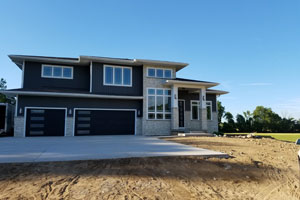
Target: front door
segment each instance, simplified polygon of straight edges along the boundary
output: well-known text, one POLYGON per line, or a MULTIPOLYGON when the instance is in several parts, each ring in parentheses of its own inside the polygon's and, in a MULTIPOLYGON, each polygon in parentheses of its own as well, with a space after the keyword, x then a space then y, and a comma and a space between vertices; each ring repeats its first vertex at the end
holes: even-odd
POLYGON ((185 104, 184 100, 178 100, 178 104, 179 120, 179 128, 183 128, 184 126, 184 111, 185 113, 184 104, 185 104))

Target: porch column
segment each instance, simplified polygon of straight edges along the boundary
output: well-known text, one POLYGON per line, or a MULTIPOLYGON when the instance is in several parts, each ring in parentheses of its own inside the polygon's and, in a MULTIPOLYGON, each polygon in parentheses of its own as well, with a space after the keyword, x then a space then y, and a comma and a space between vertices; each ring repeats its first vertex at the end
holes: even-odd
POLYGON ((174 130, 178 129, 179 127, 178 109, 178 87, 174 85, 172 87, 171 102, 172 112, 171 125, 171 129, 174 130))
POLYGON ((206 88, 201 88, 200 91, 199 95, 200 105, 199 111, 200 115, 202 129, 203 131, 207 131, 207 116, 206 99, 206 88))

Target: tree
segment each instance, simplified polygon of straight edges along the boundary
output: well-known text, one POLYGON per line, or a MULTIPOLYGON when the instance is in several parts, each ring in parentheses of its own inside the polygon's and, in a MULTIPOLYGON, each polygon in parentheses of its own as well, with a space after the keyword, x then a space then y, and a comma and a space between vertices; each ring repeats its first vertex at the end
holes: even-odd
POLYGON ((0 81, 0 102, 3 103, 7 102, 7 99, 5 95, 3 94, 1 94, 1 90, 5 90, 7 87, 6 83, 7 83, 5 79, 1 78, 0 81))
POLYGON ((236 131, 241 132, 245 132, 246 130, 246 121, 243 115, 237 114, 236 119, 236 127, 238 130, 236 131))
POLYGON ((218 120, 219 124, 220 124, 224 115, 225 111, 225 107, 221 105, 223 104, 219 101, 217 102, 218 112, 218 120))

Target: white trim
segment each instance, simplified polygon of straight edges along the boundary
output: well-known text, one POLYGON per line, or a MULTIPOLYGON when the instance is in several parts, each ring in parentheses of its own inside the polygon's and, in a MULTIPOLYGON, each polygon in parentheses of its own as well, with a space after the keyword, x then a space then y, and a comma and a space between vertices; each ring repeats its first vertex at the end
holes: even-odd
POLYGON ((48 78, 63 79, 73 79, 73 70, 74 70, 73 66, 64 66, 58 65, 46 64, 42 64, 41 77, 44 78, 48 78), (53 68, 56 67, 62 68, 62 75, 61 77, 57 77, 53 75, 53 68), (50 67, 52 67, 52 75, 50 76, 45 76, 44 73, 44 68, 45 66, 50 67), (63 74, 63 70, 66 68, 70 68, 71 70, 71 77, 64 77, 63 74))
POLYGON ((48 110, 46 109, 50 110, 48 109, 59 110, 57 109, 61 110, 65 110, 65 122, 64 127, 65 125, 64 130, 64 136, 66 136, 66 131, 67 125, 66 127, 67 119, 67 108, 65 107, 24 107, 24 126, 23 137, 26 137, 26 129, 27 113, 27 109, 43 109, 48 110))
POLYGON ((115 111, 134 111, 135 113, 135 122, 134 135, 136 135, 137 129, 137 109, 120 109, 104 108, 73 108, 73 131, 72 136, 75 136, 75 119, 76 115, 75 117, 76 110, 98 110, 102 111, 100 110, 115 111))
POLYGON ((184 129, 185 127, 185 100, 183 99, 178 99, 178 103, 180 101, 184 102, 183 107, 183 114, 184 112, 183 118, 184 116, 183 120, 184 126, 182 127, 179 126, 179 120, 180 122, 179 115, 179 105, 178 108, 178 128, 180 129, 184 129))
POLYGON ((15 112, 15 117, 19 116, 18 115, 18 101, 19 95, 16 95, 16 99, 15 112))
POLYGON ((212 121, 213 119, 213 117, 212 112, 213 114, 212 107, 212 101, 206 101, 205 105, 206 105, 205 109, 206 108, 207 111, 207 106, 211 106, 210 107, 210 112, 211 110, 210 116, 211 114, 211 119, 207 119, 207 120, 212 121), (208 102, 210 105, 207 105, 208 102))
MULTIPOLYGON (((147 87, 146 90, 146 119, 149 120, 155 120, 155 121, 159 120, 163 120, 163 121, 167 120, 171 120, 172 119, 172 108, 171 110, 170 112, 166 112, 165 109, 165 97, 171 97, 171 101, 170 104, 172 101, 172 90, 169 88, 157 88, 147 87), (156 97, 159 96, 163 97, 163 111, 161 112, 157 112, 156 109, 156 97), (155 107, 154 111, 148 111, 148 97, 150 96, 154 96, 154 101, 155 107), (148 116, 149 113, 153 113, 155 116, 155 118, 153 119, 149 119, 148 116), (156 114, 163 114, 163 119, 156 119, 156 114), (163 95, 157 95, 156 92, 156 90, 161 90, 159 89, 163 90, 163 95), (148 91, 150 89, 154 89, 155 93, 155 94, 150 94, 149 96, 148 91), (171 91, 171 95, 165 95, 165 90, 169 90, 171 91), (169 119, 165 119, 165 114, 170 114, 171 116, 171 118, 169 119)), ((172 105, 171 103, 171 109, 172 107, 172 105)))
POLYGON ((16 94, 34 96, 46 96, 65 97, 76 97, 89 98, 93 98, 112 99, 134 99, 138 100, 143 99, 143 96, 127 96, 109 95, 105 95, 91 94, 73 93, 66 93, 48 92, 43 92, 25 91, 7 91, 3 90, 5 91, 1 91, 1 93, 12 94, 16 94))
POLYGON ((90 93, 92 93, 92 92, 93 84, 92 86, 93 78, 93 64, 91 60, 90 67, 90 93))
POLYGON ((191 106, 190 104, 191 112, 191 117, 190 115, 191 119, 190 117, 191 121, 197 120, 200 120, 200 111, 199 113, 200 105, 200 101, 198 100, 191 100, 190 102, 191 106), (195 102, 197 103, 197 110, 198 114, 197 119, 193 119, 193 115, 192 110, 193 112, 192 107, 193 107, 192 103, 195 102))
POLYGON ((178 87, 193 88, 197 88, 201 89, 205 87, 203 86, 211 87, 219 85, 219 83, 215 83, 199 82, 183 81, 182 81, 171 79, 172 80, 167 80, 165 81, 165 85, 177 85, 178 87))
POLYGON ((152 78, 165 79, 173 79, 173 69, 171 68, 159 68, 151 67, 147 67, 147 73, 146 73, 148 78, 152 78), (163 70, 163 77, 157 77, 157 70, 160 70, 158 69, 163 70), (165 71, 166 71, 169 70, 171 71, 171 77, 165 77, 165 71), (149 72, 148 70, 150 69, 154 69, 154 76, 149 76, 149 72))
POLYGON ((103 85, 106 86, 113 86, 128 87, 132 87, 132 67, 125 66, 109 65, 104 65, 103 68, 103 85), (113 68, 113 72, 112 70, 113 75, 112 84, 110 84, 106 83, 106 78, 105 74, 107 66, 108 67, 109 67, 113 68), (130 71, 130 85, 124 85, 123 74, 124 69, 129 69, 130 71), (114 83, 115 79, 115 69, 117 68, 121 68, 121 84, 116 84, 114 83))
POLYGON ((25 61, 23 61, 22 68, 22 79, 21 88, 25 87, 24 86, 24 80, 25 66, 25 61))

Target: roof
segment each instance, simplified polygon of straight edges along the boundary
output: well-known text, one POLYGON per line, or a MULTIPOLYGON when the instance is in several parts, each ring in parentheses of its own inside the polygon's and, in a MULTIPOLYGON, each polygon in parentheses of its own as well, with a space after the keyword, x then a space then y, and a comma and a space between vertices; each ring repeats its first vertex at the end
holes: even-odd
POLYGON ((212 87, 219 85, 219 83, 204 81, 188 79, 180 78, 176 78, 174 79, 170 79, 166 80, 165 85, 178 85, 180 87, 196 88, 203 87, 203 86, 207 88, 212 87))
POLYGON ((177 62, 169 61, 151 60, 147 59, 138 59, 116 58, 107 57, 91 56, 79 56, 78 58, 58 57, 41 56, 21 55, 9 55, 9 57, 21 70, 24 61, 32 61, 41 62, 54 63, 69 64, 73 65, 88 64, 91 62, 99 62, 109 64, 130 65, 134 66, 138 66, 146 64, 147 65, 165 67, 175 67, 177 72, 188 65, 188 63, 177 62))
POLYGON ((211 94, 217 94, 220 95, 227 94, 230 92, 220 90, 216 90, 208 89, 207 88, 206 93, 211 94))
POLYGON ((130 96, 112 95, 107 95, 95 94, 88 92, 90 91, 74 90, 70 90, 66 89, 62 90, 46 89, 40 89, 38 90, 34 89, 34 90, 19 88, 20 89, 1 90, 0 93, 14 95, 20 95, 39 96, 46 96, 65 97, 74 97, 91 98, 120 99, 143 99, 143 96, 130 96))

